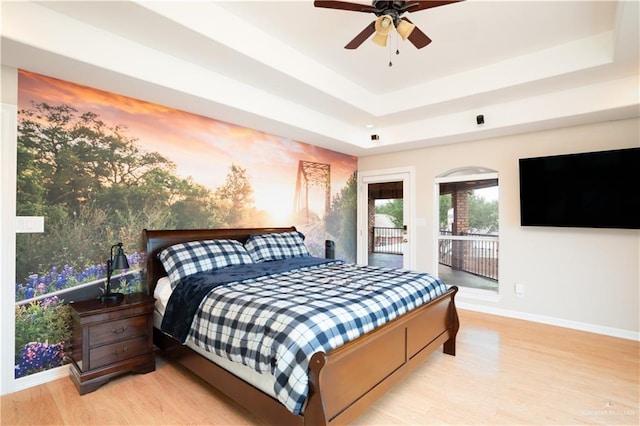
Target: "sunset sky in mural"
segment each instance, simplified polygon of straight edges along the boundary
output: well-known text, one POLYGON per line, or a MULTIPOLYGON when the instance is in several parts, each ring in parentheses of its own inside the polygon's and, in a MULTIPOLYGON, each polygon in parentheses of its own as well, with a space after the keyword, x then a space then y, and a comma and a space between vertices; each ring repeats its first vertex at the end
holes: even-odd
MULTIPOLYGON (((110 126, 125 124, 127 137, 137 139, 137 145, 142 151, 158 152, 168 158, 176 164, 178 176, 187 177, 192 176, 193 180, 213 190, 223 184, 232 164, 239 165, 247 170, 254 192, 255 205, 258 209, 268 211, 275 221, 283 216, 283 200, 290 200, 287 214, 293 208, 295 187, 299 160, 331 164, 332 196, 341 190, 357 167, 357 160, 353 157, 314 146, 155 104, 20 70, 18 109, 30 109, 34 103, 45 102, 50 105, 68 104, 78 109, 79 114, 91 111, 110 126)), ((314 211, 319 206, 310 206, 314 211)))

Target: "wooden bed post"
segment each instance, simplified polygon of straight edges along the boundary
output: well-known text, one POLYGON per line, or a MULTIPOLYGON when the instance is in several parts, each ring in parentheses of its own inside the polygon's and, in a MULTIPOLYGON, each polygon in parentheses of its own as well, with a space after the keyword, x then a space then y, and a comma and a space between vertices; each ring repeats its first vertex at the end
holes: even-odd
POLYGON ((320 378, 321 371, 326 363, 326 354, 323 352, 318 352, 313 355, 310 361, 309 368, 309 392, 307 398, 307 402, 304 409, 304 421, 305 425, 326 425, 327 421, 322 396, 320 392, 321 387, 320 378))
POLYGON ((444 343, 443 348, 443 352, 447 354, 455 356, 456 352, 456 338, 459 328, 459 319, 456 308, 455 303, 455 295, 458 290, 458 286, 452 286, 451 289, 454 290, 451 296, 451 298, 448 315, 449 313, 451 327, 449 332, 450 338, 444 343))

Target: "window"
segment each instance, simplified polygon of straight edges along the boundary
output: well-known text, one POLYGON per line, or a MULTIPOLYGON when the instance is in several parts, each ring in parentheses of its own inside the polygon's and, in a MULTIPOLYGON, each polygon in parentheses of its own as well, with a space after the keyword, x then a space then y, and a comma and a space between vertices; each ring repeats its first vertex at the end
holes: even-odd
POLYGON ((439 213, 438 252, 438 276, 448 284, 498 292, 498 255, 499 243, 498 192, 498 180, 496 172, 480 168, 464 168, 451 171, 437 177, 436 182, 439 196, 438 209, 439 213))

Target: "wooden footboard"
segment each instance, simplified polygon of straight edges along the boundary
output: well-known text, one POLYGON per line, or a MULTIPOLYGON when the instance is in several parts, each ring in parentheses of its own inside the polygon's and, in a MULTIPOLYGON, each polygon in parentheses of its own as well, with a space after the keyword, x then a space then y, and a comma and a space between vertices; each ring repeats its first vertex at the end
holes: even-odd
MULTIPOLYGON (((348 423, 366 410, 376 400, 411 372, 431 353, 442 346, 445 353, 455 356, 455 343, 459 325, 455 302, 457 287, 451 287, 447 292, 436 299, 330 352, 313 354, 309 369, 309 391, 303 415, 293 415, 278 401, 157 330, 154 330, 154 342, 170 359, 174 359, 244 407, 267 423, 277 425, 320 425, 348 423)), ((244 241, 250 234, 269 232, 286 232, 296 228, 254 228, 247 230, 236 230, 144 231, 143 236, 147 257, 145 276, 148 292, 152 294, 157 280, 167 274, 155 256, 164 247, 181 242, 213 238, 232 238, 244 241)))
POLYGON ((453 286, 445 295, 367 334, 328 353, 317 353, 312 357, 310 367, 310 390, 305 411, 305 425, 346 424, 362 413, 376 400, 413 370, 432 352, 443 344, 446 353, 455 355, 455 340, 459 325, 454 299, 457 288, 453 286))

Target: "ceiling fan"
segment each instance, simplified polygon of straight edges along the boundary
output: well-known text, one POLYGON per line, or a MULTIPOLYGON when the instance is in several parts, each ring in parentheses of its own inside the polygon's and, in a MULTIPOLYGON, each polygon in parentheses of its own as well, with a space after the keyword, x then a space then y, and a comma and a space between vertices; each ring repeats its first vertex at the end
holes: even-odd
POLYGON ((370 36, 375 33, 372 41, 381 46, 386 46, 389 35, 394 27, 403 40, 407 39, 418 49, 426 47, 432 40, 407 18, 402 16, 406 12, 414 12, 458 2, 463 0, 435 1, 388 1, 374 0, 371 5, 339 1, 325 1, 317 0, 313 2, 315 7, 370 13, 374 14, 377 18, 344 47, 347 49, 356 49, 370 36))

